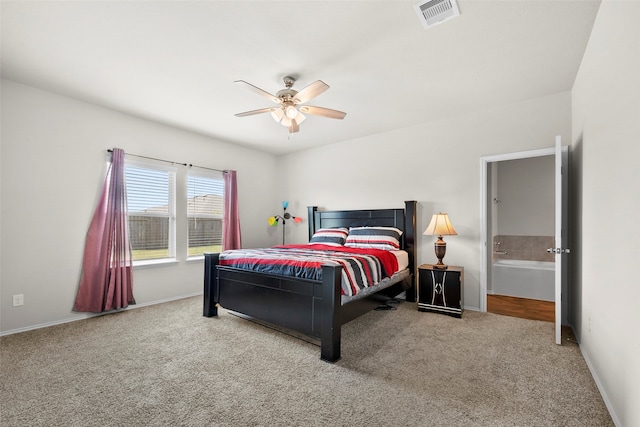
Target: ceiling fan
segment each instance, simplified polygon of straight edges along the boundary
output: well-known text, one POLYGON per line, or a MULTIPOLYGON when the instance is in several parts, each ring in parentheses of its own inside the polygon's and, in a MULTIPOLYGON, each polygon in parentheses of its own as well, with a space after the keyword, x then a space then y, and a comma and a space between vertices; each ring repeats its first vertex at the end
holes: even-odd
POLYGON ((346 116, 345 112, 340 111, 327 108, 307 105, 301 105, 312 99, 329 89, 328 85, 319 79, 298 91, 291 89, 296 80, 291 76, 285 76, 283 79, 286 88, 279 91, 274 95, 255 86, 243 80, 237 80, 236 83, 278 104, 277 106, 248 111, 235 114, 236 117, 241 117, 270 112, 274 120, 284 126, 288 127, 290 133, 298 132, 300 123, 306 118, 302 113, 337 119, 342 119, 346 116))

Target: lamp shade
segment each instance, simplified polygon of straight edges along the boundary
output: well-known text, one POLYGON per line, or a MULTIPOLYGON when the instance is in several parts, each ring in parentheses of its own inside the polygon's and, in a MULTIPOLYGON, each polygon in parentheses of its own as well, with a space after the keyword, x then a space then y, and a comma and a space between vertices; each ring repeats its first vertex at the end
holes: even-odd
POLYGON ((298 111, 294 105, 289 105, 285 107, 285 113, 288 118, 293 119, 298 115, 298 111))
POLYGON ((287 115, 283 116, 280 122, 280 124, 286 127, 288 127, 292 125, 292 120, 296 119, 295 120, 297 124, 298 124, 302 123, 305 119, 306 117, 302 114, 298 112, 297 115, 292 118, 287 115))
POLYGON ((282 119, 285 115, 281 108, 280 110, 280 108, 273 110, 271 113, 272 118, 277 122, 280 123, 282 119))
POLYGON ((426 235, 457 235, 457 233, 453 227, 449 219, 448 214, 444 213, 433 214, 431 221, 426 229, 423 234, 426 235))

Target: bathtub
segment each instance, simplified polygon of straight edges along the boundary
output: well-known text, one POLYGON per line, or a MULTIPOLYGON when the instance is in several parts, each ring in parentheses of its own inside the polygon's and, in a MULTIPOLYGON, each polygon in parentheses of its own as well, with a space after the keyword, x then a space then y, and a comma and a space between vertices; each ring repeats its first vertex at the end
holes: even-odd
POLYGON ((555 301, 555 263, 551 262, 522 260, 500 259, 495 262, 492 266, 491 287, 491 293, 496 294, 550 301, 555 301))

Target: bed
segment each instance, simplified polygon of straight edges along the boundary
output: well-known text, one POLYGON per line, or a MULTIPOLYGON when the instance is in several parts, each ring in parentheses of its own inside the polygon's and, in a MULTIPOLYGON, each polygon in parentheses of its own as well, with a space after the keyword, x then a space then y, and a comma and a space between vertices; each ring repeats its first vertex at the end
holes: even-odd
POLYGON ((207 317, 218 316, 218 306, 246 318, 259 321, 283 331, 290 331, 309 337, 320 345, 320 359, 333 363, 340 359, 341 327, 348 322, 380 306, 381 297, 390 298, 406 292, 406 301, 415 302, 416 253, 415 249, 416 229, 416 201, 407 201, 404 208, 334 211, 321 210, 314 206, 308 208, 309 237, 310 241, 318 230, 345 227, 392 227, 402 230, 399 248, 407 252, 407 268, 401 278, 390 283, 386 282, 383 288, 371 288, 354 298, 344 298, 342 294, 342 266, 325 264, 321 266, 321 278, 315 280, 269 273, 250 271, 227 265, 220 265, 220 253, 205 253, 203 315, 207 317))

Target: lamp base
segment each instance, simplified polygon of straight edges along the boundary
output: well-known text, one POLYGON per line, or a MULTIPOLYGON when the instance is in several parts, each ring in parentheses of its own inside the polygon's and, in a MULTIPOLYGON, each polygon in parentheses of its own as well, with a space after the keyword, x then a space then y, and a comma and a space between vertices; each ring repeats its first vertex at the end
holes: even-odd
POLYGON ((439 269, 443 270, 448 269, 448 265, 444 264, 433 264, 432 267, 434 269, 439 269))
POLYGON ((447 265, 442 262, 442 260, 446 253, 446 244, 440 235, 434 245, 435 254, 438 259, 437 263, 433 265, 434 268, 439 269, 447 269, 447 265))

